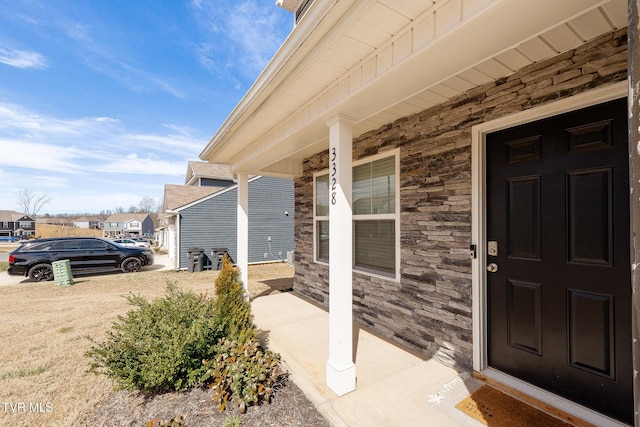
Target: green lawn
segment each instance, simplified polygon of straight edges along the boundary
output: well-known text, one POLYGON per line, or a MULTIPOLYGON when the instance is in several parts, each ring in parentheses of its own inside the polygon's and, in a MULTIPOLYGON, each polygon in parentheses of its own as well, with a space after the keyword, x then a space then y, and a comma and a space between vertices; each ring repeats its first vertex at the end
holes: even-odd
POLYGON ((0 262, 0 272, 3 272, 7 270, 8 266, 8 262, 7 261, 4 261, 0 262))

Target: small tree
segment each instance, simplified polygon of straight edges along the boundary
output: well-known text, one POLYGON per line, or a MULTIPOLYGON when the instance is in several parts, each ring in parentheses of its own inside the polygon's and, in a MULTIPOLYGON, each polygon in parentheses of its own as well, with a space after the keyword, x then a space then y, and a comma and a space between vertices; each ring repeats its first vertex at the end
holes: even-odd
POLYGON ((157 206, 156 200, 151 197, 147 196, 144 196, 138 204, 139 212, 144 213, 150 213, 155 211, 157 206))
POLYGON ((223 265, 217 278, 215 283, 216 287, 216 311, 223 325, 225 337, 242 343, 246 341, 250 338, 256 337, 256 332, 251 311, 251 305, 244 297, 244 289, 242 283, 239 278, 240 273, 238 269, 233 267, 228 256, 226 254, 223 259, 223 265))
POLYGON ((27 215, 33 217, 37 215, 45 204, 52 200, 48 195, 36 193, 29 189, 22 189, 17 192, 17 202, 20 207, 22 212, 27 215))

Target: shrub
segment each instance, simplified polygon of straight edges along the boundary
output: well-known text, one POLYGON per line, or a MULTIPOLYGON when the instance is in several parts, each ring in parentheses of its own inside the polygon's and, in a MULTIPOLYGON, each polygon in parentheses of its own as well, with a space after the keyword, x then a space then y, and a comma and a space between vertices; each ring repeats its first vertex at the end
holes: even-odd
POLYGON ((201 360, 214 358, 216 353, 216 343, 223 335, 223 329, 215 311, 215 300, 199 295, 179 290, 174 283, 167 282, 165 298, 149 302, 138 296, 127 296, 128 302, 136 308, 129 311, 126 316, 119 316, 104 342, 98 343, 91 339, 94 344, 86 354, 93 359, 89 372, 105 374, 117 380, 119 388, 132 390, 137 389, 147 392, 155 392, 186 389, 202 382, 207 370, 201 360))
POLYGON ((233 400, 238 406, 239 413, 245 413, 247 407, 269 401, 275 387, 282 373, 279 368, 280 356, 270 351, 265 351, 260 347, 259 342, 256 338, 250 338, 244 343, 222 338, 219 345, 217 358, 205 364, 212 366, 208 373, 213 391, 213 397, 221 412, 224 411, 229 401, 233 400))
MULTIPOLYGON (((279 354, 261 349, 251 313, 251 305, 245 298, 245 293, 239 278, 239 271, 232 266, 229 259, 225 256, 222 269, 216 281, 216 300, 179 290, 174 283, 167 283, 166 297, 150 302, 138 296, 127 296, 129 303, 135 307, 115 322, 105 341, 101 343, 91 340, 94 344, 86 354, 93 359, 90 371, 115 378, 120 388, 156 392, 185 389, 205 382, 209 382, 220 411, 224 411, 229 401, 235 401, 241 414, 249 406, 268 402, 281 375, 279 354)), ((162 426, 163 420, 155 419, 149 422, 162 426)), ((176 418, 173 425, 184 420, 176 418)))
POLYGON ((245 298, 245 292, 239 277, 239 270, 233 267, 227 255, 223 257, 223 265, 216 280, 216 312, 222 324, 223 331, 223 335, 227 338, 238 341, 242 343, 249 339, 257 336, 251 312, 251 305, 245 298))

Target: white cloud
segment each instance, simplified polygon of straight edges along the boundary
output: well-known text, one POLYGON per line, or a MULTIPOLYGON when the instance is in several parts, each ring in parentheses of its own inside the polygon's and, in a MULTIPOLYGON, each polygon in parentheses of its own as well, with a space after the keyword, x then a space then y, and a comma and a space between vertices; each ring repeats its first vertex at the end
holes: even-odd
POLYGON ((52 137, 69 136, 76 136, 87 135, 110 124, 119 123, 116 119, 102 117, 94 118, 61 119, 40 114, 30 111, 16 104, 4 103, 0 102, 0 130, 10 134, 19 135, 26 138, 45 138, 49 141, 52 137))
MULTIPOLYGON (((0 138, 4 137, 4 146, 20 146, 24 144, 38 142, 45 146, 61 147, 61 154, 52 158, 58 158, 72 147, 91 147, 83 150, 79 157, 93 157, 100 158, 109 157, 109 153, 117 153, 124 147, 134 147, 147 154, 156 153, 161 157, 173 156, 181 160, 196 157, 206 142, 203 138, 192 137, 193 130, 187 127, 175 125, 162 125, 174 133, 163 134, 129 132, 119 119, 110 117, 94 117, 63 119, 39 114, 28 110, 18 105, 0 102, 0 138)), ((14 162, 27 162, 23 159, 14 162)))
POLYGON ((1 46, 0 47, 0 63, 19 68, 47 68, 46 60, 44 56, 36 52, 17 50, 1 46))
POLYGON ((272 56, 277 50, 292 28, 293 20, 289 12, 281 10, 272 3, 255 0, 247 0, 227 3, 229 6, 224 7, 216 0, 200 0, 193 4, 197 7, 196 15, 210 35, 211 39, 203 41, 195 51, 197 57, 202 65, 208 69, 218 72, 226 71, 231 75, 238 73, 248 78, 253 78, 262 71, 272 56))
POLYGON ((83 169, 81 163, 76 160, 88 157, 90 153, 78 149, 74 147, 63 147, 33 142, 8 139, 0 139, 0 152, 4 153, 0 158, 0 165, 36 170, 54 172, 62 172, 68 174, 74 174, 81 173, 83 169))

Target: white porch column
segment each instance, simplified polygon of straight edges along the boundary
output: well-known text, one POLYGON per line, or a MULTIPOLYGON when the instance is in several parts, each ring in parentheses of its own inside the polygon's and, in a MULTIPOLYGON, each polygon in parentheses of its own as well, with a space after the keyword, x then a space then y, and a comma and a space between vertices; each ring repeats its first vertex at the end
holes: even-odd
POLYGON ((329 193, 330 197, 329 218, 329 336, 329 358, 326 369, 327 385, 336 395, 340 396, 355 390, 356 376, 356 368, 353 362, 352 295, 352 126, 354 121, 347 117, 339 115, 326 122, 329 127, 329 193))
POLYGON ((245 291, 245 298, 248 298, 249 293, 248 288, 248 175, 245 173, 237 174, 238 191, 237 214, 237 265, 240 270, 240 278, 243 284, 245 291))

